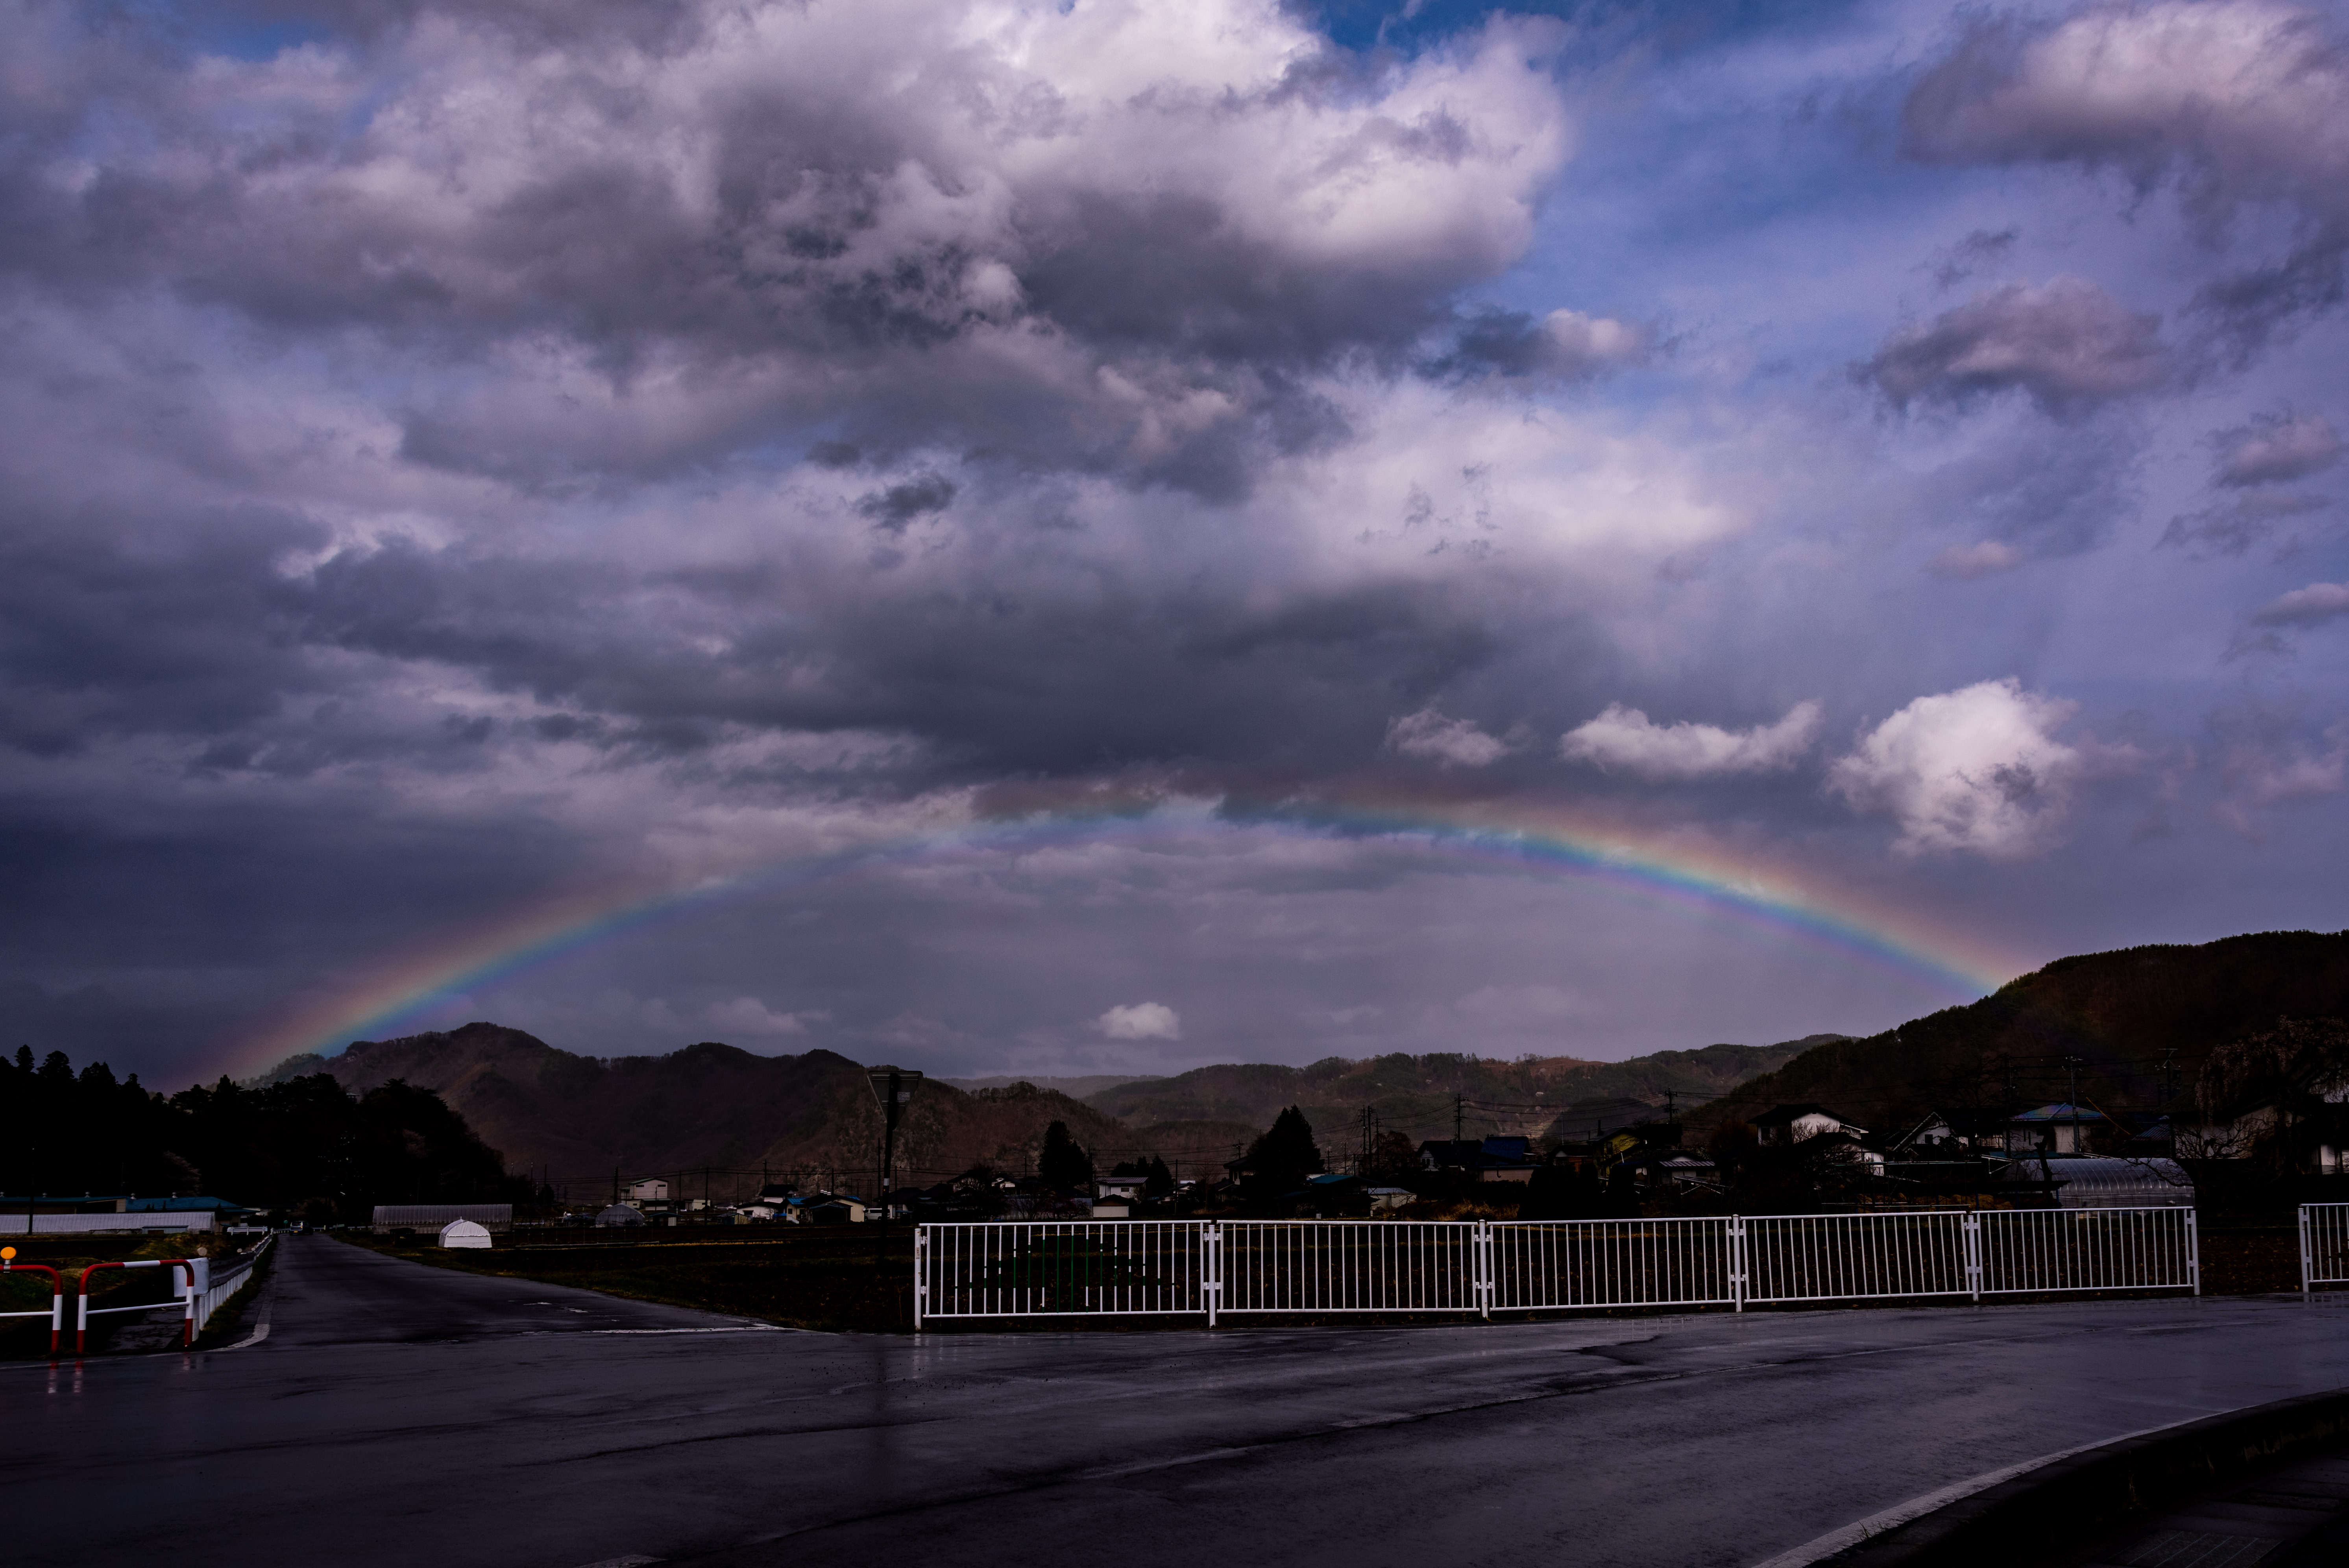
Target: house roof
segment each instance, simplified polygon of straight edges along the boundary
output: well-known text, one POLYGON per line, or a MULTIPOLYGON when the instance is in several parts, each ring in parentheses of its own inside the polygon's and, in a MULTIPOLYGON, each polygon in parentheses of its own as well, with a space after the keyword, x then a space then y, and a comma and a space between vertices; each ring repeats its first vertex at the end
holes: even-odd
POLYGON ((2093 1108, 2064 1103, 2053 1103, 2018 1113, 2008 1118, 2012 1123, 2027 1124, 2105 1122, 2110 1120, 2103 1113, 2093 1108))
POLYGON ((1795 1120, 1807 1116, 1826 1116, 1840 1123, 1845 1119, 1817 1103, 1804 1102, 1780 1105, 1749 1119, 1749 1124, 1757 1127, 1789 1125, 1795 1120))

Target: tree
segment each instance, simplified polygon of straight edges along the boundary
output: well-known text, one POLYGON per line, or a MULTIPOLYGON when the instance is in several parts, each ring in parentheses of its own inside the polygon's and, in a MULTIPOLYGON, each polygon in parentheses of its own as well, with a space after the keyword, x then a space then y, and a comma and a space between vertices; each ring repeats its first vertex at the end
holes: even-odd
POLYGON ((1173 1196, 1176 1189, 1176 1182, 1170 1169, 1162 1158, 1154 1155, 1146 1164, 1144 1196, 1151 1199, 1162 1199, 1173 1196))
POLYGON ((1368 1164, 1362 1174, 1379 1179, 1391 1181, 1423 1173, 1426 1168, 1412 1140, 1403 1133, 1390 1128, 1381 1130, 1372 1143, 1368 1164))
MULTIPOLYGON (((2197 1085, 2197 1103, 2204 1126, 2198 1137, 2202 1145, 2230 1145, 2223 1152, 2248 1159, 2265 1175, 2277 1178, 2313 1168, 2319 1147, 2349 1144, 2349 1108, 2333 1098, 2349 1087, 2349 1024, 2337 1018, 2283 1019, 2273 1028, 2220 1047, 2207 1060, 2197 1085)), ((2197 1151, 2208 1156, 2221 1150, 2205 1147, 2197 1151)))
POLYGON ((1065 1193, 1081 1189, 1089 1193, 1093 1181, 1093 1165, 1089 1154, 1073 1140, 1064 1121, 1053 1120, 1048 1127, 1038 1162, 1038 1175, 1048 1187, 1065 1193))
POLYGON ((1246 1155, 1247 1182, 1253 1197, 1269 1197, 1286 1193, 1299 1186, 1307 1176, 1321 1172, 1325 1168, 1311 1128, 1298 1106, 1291 1106, 1280 1113, 1269 1129, 1257 1138, 1246 1155))

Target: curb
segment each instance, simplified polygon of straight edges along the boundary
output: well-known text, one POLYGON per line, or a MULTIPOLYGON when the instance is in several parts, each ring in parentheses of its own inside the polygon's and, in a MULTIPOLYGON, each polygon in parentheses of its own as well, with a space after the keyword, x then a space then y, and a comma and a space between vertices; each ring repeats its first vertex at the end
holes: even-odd
POLYGON ((2299 1397, 2212 1416, 2086 1449, 2034 1468, 1815 1561, 1837 1568, 1971 1568, 2012 1552, 2015 1542, 2030 1541, 2035 1555, 2084 1544, 2127 1524, 2132 1516, 2170 1505, 2183 1490, 2199 1490, 2236 1477, 2311 1445, 2349 1438, 2349 1389, 2299 1397))

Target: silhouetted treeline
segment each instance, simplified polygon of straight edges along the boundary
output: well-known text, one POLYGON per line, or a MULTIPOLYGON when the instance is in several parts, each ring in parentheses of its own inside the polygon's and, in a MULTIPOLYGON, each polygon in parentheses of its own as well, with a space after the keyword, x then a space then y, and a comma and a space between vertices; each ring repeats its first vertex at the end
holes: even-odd
POLYGON ((95 1062, 77 1073, 62 1052, 36 1063, 28 1046, 0 1067, 0 1184, 8 1195, 210 1195, 253 1207, 298 1210, 313 1220, 360 1220, 375 1203, 532 1200, 531 1184, 505 1174, 502 1159, 435 1094, 395 1080, 354 1098, 329 1075, 316 1074, 248 1090, 226 1079, 164 1097, 95 1062))

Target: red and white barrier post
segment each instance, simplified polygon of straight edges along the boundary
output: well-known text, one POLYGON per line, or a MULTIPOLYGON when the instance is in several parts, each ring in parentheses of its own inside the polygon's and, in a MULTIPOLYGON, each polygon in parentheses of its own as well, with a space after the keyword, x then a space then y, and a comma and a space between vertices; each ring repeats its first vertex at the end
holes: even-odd
MULTIPOLYGON (((16 1263, 15 1247, 0 1247, 0 1272, 46 1273, 52 1281, 52 1303, 47 1314, 50 1320, 50 1353, 53 1357, 57 1354, 61 1337, 63 1316, 63 1289, 61 1277, 57 1270, 47 1265, 16 1263)), ((37 1311, 33 1312, 0 1314, 4 1317, 36 1317, 44 1314, 37 1311)))
POLYGON ((156 1305, 92 1310, 89 1304, 89 1277, 101 1270, 172 1267, 187 1270, 188 1287, 182 1305, 183 1347, 192 1344, 196 1304, 195 1271, 188 1260, 175 1259, 96 1262, 83 1269, 78 1286, 76 1355, 84 1352, 88 1317, 114 1313, 156 1311, 156 1305))

